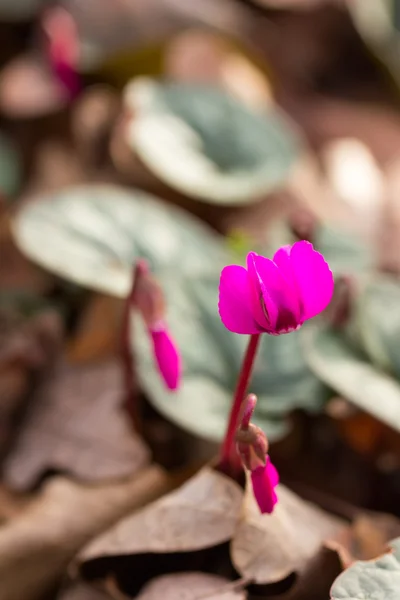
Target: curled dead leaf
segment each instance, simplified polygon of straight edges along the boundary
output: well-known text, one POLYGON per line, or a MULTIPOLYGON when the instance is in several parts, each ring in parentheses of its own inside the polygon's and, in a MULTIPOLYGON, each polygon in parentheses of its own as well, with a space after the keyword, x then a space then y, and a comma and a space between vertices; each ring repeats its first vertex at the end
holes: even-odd
POLYGON ((81 562, 104 557, 139 554, 152 552, 157 553, 188 552, 215 546, 229 540, 232 536, 235 529, 243 494, 239 485, 224 475, 206 466, 180 488, 143 509, 139 512, 125 518, 84 548, 79 558, 81 562))
POLYGON ((110 596, 103 591, 85 584, 83 583, 78 583, 72 585, 65 589, 58 595, 56 600, 110 600, 110 596))
POLYGON ((355 560, 368 560, 373 559, 385 553, 391 540, 400 536, 400 520, 392 515, 383 513, 367 512, 361 512, 354 520, 349 528, 343 531, 337 539, 337 550, 341 557, 345 567, 347 567, 355 560))
POLYGON ((53 479, 27 509, 0 529, 0 600, 38 600, 54 585, 78 550, 93 537, 111 525, 129 511, 134 510, 168 490, 169 480, 163 470, 156 466, 152 466, 138 474, 133 478, 116 484, 85 486, 74 483, 64 478, 53 479))
POLYGON ((123 383, 120 366, 114 360, 98 364, 72 368, 66 364, 60 365, 52 377, 41 389, 27 416, 26 424, 13 451, 6 461, 4 468, 4 479, 13 489, 26 489, 34 486, 43 474, 51 468, 70 473, 80 479, 89 481, 128 476, 147 463, 149 455, 143 441, 133 432, 128 418, 122 409, 123 383))
POLYGON ((178 573, 162 576, 150 581, 136 598, 138 600, 159 600, 161 597, 164 600, 245 600, 247 596, 245 592, 241 589, 235 589, 236 584, 220 576, 198 572, 189 572, 187 573, 178 573))
POLYGON ((281 484, 277 489, 279 501, 272 514, 261 514, 254 498, 250 485, 248 484, 244 498, 241 517, 236 528, 231 545, 231 555, 234 565, 240 574, 258 584, 267 584, 282 580, 293 572, 300 571, 311 558, 317 553, 324 541, 337 536, 344 526, 344 522, 302 499, 281 484))

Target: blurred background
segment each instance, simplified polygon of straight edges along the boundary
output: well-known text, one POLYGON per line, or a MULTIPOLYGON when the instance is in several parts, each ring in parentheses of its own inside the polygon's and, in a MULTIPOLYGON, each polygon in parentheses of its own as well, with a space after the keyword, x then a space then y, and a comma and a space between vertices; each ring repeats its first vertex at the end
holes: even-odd
MULTIPOLYGON (((259 397, 255 421, 268 434, 271 455, 285 485, 332 513, 350 519, 361 510, 387 512, 385 525, 369 524, 363 540, 382 537, 382 530, 400 533, 400 185, 400 2, 395 0, 17 0, 0 1, 0 600, 64 599, 96 600, 99 596, 61 594, 71 547, 53 570, 43 568, 50 554, 35 554, 40 534, 27 541, 15 528, 27 506, 41 498, 43 487, 56 480, 87 486, 118 484, 155 462, 177 483, 215 456, 222 437, 246 341, 223 329, 217 310, 219 272, 225 264, 243 264, 249 249, 271 257, 277 247, 305 238, 324 254, 336 276, 335 297, 322 319, 289 336, 264 337, 251 388, 259 397), (146 257, 165 291, 169 327, 183 358, 183 381, 177 393, 166 390, 154 366, 146 331, 135 313, 124 317, 136 259, 146 257)), ((64 489, 64 512, 68 513, 68 488, 64 489)), ((84 540, 72 544, 74 555, 84 540)))

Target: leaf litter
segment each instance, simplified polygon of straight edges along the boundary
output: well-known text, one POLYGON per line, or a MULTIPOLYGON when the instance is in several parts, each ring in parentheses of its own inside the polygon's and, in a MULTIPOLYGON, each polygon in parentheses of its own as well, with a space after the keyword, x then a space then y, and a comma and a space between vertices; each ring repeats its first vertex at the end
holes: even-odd
POLYGON ((114 359, 99 364, 71 366, 65 363, 59 364, 52 376, 41 388, 33 401, 23 429, 11 453, 5 463, 3 476, 6 483, 14 489, 24 490, 33 487, 49 469, 61 471, 88 482, 129 476, 149 462, 149 452, 143 441, 133 430, 128 417, 123 408, 123 379, 120 365, 114 359))

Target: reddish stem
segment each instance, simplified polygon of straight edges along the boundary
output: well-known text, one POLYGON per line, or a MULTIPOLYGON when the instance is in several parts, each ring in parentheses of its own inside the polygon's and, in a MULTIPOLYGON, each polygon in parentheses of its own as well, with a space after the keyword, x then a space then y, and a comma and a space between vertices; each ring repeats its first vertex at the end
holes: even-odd
POLYGON ((237 469, 235 447, 235 436, 241 413, 244 397, 246 393, 252 373, 254 363, 260 339, 260 334, 252 334, 250 338, 244 359, 235 392, 227 429, 221 451, 221 455, 220 466, 223 471, 227 472, 237 469))
POLYGON ((135 401, 135 376, 133 364, 133 358, 131 350, 130 327, 130 318, 132 309, 135 284, 136 265, 132 273, 132 282, 130 291, 125 301, 122 318, 121 341, 121 355, 124 372, 125 388, 125 395, 124 404, 131 417, 136 430, 140 430, 140 421, 137 403, 135 401))

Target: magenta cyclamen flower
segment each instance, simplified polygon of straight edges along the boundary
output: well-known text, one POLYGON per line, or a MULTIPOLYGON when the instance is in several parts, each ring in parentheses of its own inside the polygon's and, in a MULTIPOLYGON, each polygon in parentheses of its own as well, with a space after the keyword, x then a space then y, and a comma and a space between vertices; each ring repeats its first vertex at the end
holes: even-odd
POLYGON ((226 328, 233 332, 241 334, 256 334, 264 332, 273 335, 288 333, 297 329, 307 320, 317 315, 326 308, 332 297, 334 284, 332 272, 323 256, 315 250, 310 242, 300 241, 293 245, 280 248, 275 254, 272 260, 251 252, 247 255, 247 269, 237 265, 231 265, 224 268, 221 274, 219 292, 219 311, 221 319, 226 328))
POLYGON ((131 297, 132 304, 140 313, 146 326, 152 342, 154 357, 160 373, 167 387, 171 390, 175 390, 179 387, 181 372, 181 363, 180 356, 175 343, 172 338, 168 330, 165 319, 165 304, 164 295, 160 286, 156 279, 152 276, 145 261, 141 260, 136 263, 134 277, 134 284, 131 297))

